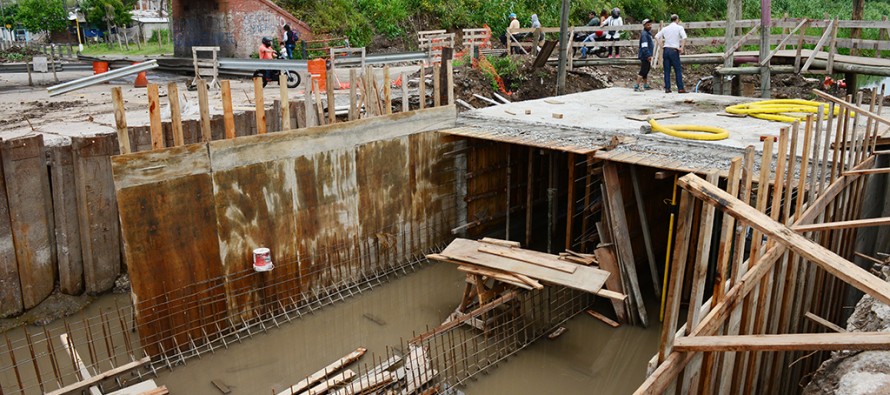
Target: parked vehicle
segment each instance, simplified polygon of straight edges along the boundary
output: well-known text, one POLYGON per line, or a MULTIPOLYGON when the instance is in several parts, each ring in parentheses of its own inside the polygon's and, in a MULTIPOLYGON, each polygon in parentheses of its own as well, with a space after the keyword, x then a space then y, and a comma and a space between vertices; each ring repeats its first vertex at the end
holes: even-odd
MULTIPOLYGON (((279 80, 281 73, 286 73, 287 79, 287 84, 288 88, 296 88, 301 82, 301 77, 297 71, 280 69, 282 70, 273 69, 271 70, 256 70, 253 75, 253 77, 259 77, 263 78, 263 88, 270 82, 279 82, 279 80)), ((274 56, 277 59, 281 59, 280 55, 276 53, 274 56)))

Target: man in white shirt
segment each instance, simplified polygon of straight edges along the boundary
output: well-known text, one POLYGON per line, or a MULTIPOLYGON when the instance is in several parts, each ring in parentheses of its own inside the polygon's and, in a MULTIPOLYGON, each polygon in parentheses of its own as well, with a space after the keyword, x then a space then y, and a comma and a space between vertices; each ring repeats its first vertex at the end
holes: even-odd
POLYGON ((673 69, 676 76, 676 81, 678 89, 678 93, 686 93, 683 83, 682 76, 682 67, 680 59, 680 55, 683 51, 687 36, 683 27, 679 24, 680 22, 678 15, 674 14, 671 17, 671 24, 661 30, 656 34, 655 39, 663 43, 664 48, 663 55, 663 60, 665 87, 665 93, 671 93, 670 77, 671 69, 673 69))

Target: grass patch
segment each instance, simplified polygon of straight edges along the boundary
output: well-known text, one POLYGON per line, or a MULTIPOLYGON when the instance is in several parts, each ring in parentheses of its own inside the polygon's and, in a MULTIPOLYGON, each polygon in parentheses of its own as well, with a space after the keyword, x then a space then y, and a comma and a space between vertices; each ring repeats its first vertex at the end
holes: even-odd
POLYGON ((90 56, 118 55, 141 56, 164 55, 173 55, 173 43, 168 44, 164 43, 159 47, 156 43, 149 42, 148 44, 142 44, 142 49, 140 49, 134 44, 130 44, 129 52, 124 46, 122 51, 116 42, 110 49, 106 44, 95 44, 84 47, 83 55, 90 56))

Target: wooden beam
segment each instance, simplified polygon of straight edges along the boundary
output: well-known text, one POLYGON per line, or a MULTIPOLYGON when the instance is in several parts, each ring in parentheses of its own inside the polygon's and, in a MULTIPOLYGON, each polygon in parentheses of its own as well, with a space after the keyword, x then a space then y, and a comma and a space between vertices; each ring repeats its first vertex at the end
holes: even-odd
POLYGON ((115 122, 120 150, 120 154, 127 154, 131 153, 131 147, 129 139, 128 128, 126 120, 126 115, 123 98, 122 97, 122 91, 120 87, 114 87, 112 90, 112 98, 114 109, 115 122))
POLYGON ((290 112, 290 106, 287 82, 287 73, 280 73, 279 77, 280 101, 281 131, 291 130, 293 128, 291 123, 290 112))
POLYGON ((824 92, 815 89, 811 91, 818 97, 835 103, 836 104, 854 111, 858 114, 868 117, 890 126, 890 120, 875 113, 859 107, 844 100, 833 96, 824 92))
POLYGON ((760 65, 761 67, 766 66, 778 51, 782 50, 782 48, 795 34, 804 25, 809 23, 809 19, 803 19, 787 36, 782 39, 773 51, 771 51, 767 57, 761 60, 760 65))
POLYGON ((674 349, 681 352, 714 352, 737 351, 808 351, 863 350, 890 350, 890 333, 878 332, 850 332, 846 333, 800 334, 758 335, 720 336, 704 336, 682 337, 675 340, 674 349))
POLYGON ((833 222, 795 226, 792 229, 800 233, 811 231, 817 231, 843 229, 890 225, 890 217, 884 217, 880 218, 874 218, 857 220, 833 222))
POLYGON ((878 300, 890 305, 890 284, 875 276, 831 251, 793 231, 785 225, 774 221, 767 216, 693 174, 689 174, 679 179, 679 184, 698 198, 707 202, 743 221, 810 261, 818 265, 828 272, 878 300))
POLYGON ((631 243, 628 237, 618 237, 618 235, 627 235, 628 227, 623 196, 621 189, 620 179, 618 178, 617 167, 613 162, 607 162, 604 167, 603 174, 609 205, 612 209, 611 216, 612 234, 615 235, 613 242, 618 246, 619 263, 626 271, 631 288, 630 292, 635 301, 639 316, 644 327, 648 327, 648 319, 644 301, 641 292, 631 243))
POLYGON ((890 168, 874 168, 870 169, 851 170, 844 173, 844 175, 868 175, 883 174, 890 173, 890 168))
POLYGON ((207 83, 202 79, 198 78, 197 83, 200 115, 200 124, 201 128, 202 142, 208 142, 212 141, 211 118, 209 108, 209 99, 207 83))
POLYGON ((225 130, 225 139, 234 139, 236 135, 231 90, 230 81, 224 79, 221 83, 221 93, 223 110, 223 114, 225 130))
POLYGON ((171 113, 171 122, 173 138, 173 146, 184 146, 184 141, 180 100, 178 88, 176 82, 170 82, 168 85, 168 97, 171 113))
POLYGON ((565 249, 568 250, 572 249, 572 236, 573 230, 574 208, 575 173, 575 153, 568 153, 567 158, 568 164, 568 181, 567 204, 566 231, 565 238, 565 249))
POLYGON ((160 111, 159 88, 157 84, 149 84, 147 88, 147 92, 149 103, 150 129, 151 143, 152 149, 156 150, 165 148, 165 144, 160 111))
POLYGON ((835 22, 831 21, 825 29, 824 33, 816 45, 811 54, 800 70, 801 74, 807 72, 809 68, 815 60, 816 56, 820 51, 830 37, 832 32, 832 28, 835 22))
POLYGON ((61 395, 71 393, 98 383, 107 378, 113 377, 139 367, 151 361, 150 357, 144 357, 142 359, 128 363, 116 368, 103 372, 99 374, 69 385, 54 391, 48 392, 45 395, 61 395))
POLYGON ((845 329, 829 321, 810 312, 805 313, 805 317, 809 319, 814 322, 826 327, 837 333, 843 333, 847 332, 845 329))
POLYGON ((643 237, 645 245, 649 267, 655 293, 655 295, 661 295, 661 289, 653 245, 651 238, 650 227, 640 184, 637 173, 637 165, 631 165, 631 175, 636 203, 641 225, 643 237))
POLYGON ((278 395, 285 395, 296 394, 302 391, 336 371, 354 362, 364 355, 368 351, 364 348, 358 348, 335 361, 285 390, 278 393, 278 395))

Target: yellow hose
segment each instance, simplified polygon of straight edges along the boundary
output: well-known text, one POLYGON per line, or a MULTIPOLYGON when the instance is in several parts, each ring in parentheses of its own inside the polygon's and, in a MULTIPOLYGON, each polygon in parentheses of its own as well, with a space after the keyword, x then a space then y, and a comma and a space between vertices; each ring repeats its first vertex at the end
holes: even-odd
POLYGON ((696 125, 672 125, 666 126, 658 124, 654 119, 650 119, 649 123, 653 131, 680 138, 696 140, 702 140, 713 141, 727 139, 730 133, 725 129, 717 127, 696 125))
MULTIPOLYGON (((821 102, 797 99, 778 99, 739 104, 727 107, 726 112, 733 114, 744 115, 748 115, 756 118, 774 121, 791 123, 805 119, 807 114, 817 114, 819 105, 826 105, 823 115, 829 116, 828 112, 827 105, 821 102)), ((840 107, 835 107, 834 116, 840 115, 840 107)))

